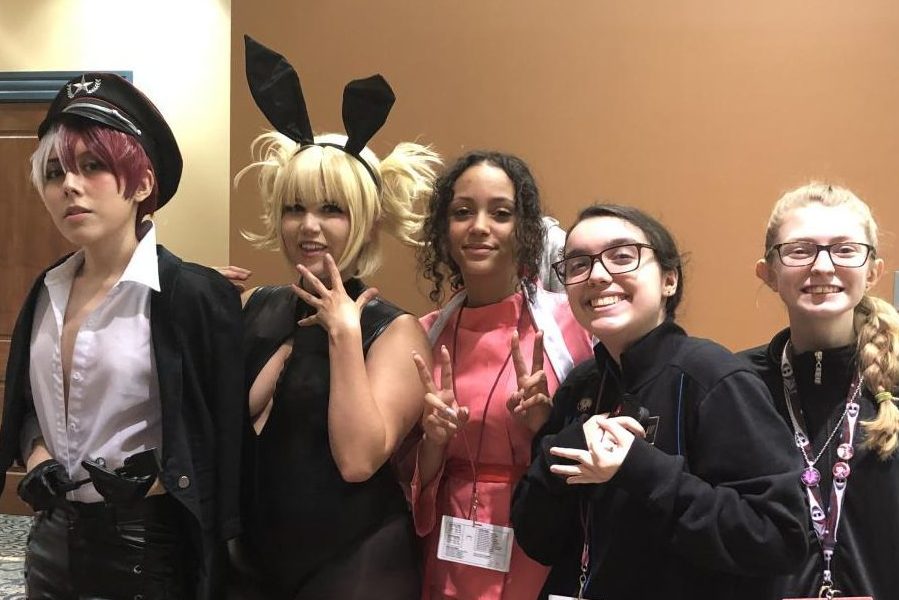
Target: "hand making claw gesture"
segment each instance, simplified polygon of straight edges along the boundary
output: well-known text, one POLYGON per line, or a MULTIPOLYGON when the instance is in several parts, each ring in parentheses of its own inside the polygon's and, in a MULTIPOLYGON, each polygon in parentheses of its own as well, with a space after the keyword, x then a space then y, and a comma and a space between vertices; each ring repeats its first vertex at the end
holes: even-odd
POLYGON ((623 463, 636 437, 645 437, 645 431, 638 421, 630 417, 610 417, 606 414, 592 416, 583 425, 588 450, 572 448, 554 447, 549 449, 552 455, 568 459, 575 462, 571 465, 555 464, 550 466, 551 473, 565 477, 568 484, 590 484, 603 483, 611 479, 617 472, 623 463))
POLYGON ((552 408, 552 400, 549 394, 547 380, 544 369, 543 332, 539 330, 535 336, 531 366, 529 370, 521 352, 519 336, 516 330, 512 336, 511 346, 512 358, 517 378, 518 390, 511 395, 507 403, 507 407, 514 416, 520 419, 532 432, 536 433, 548 419, 552 408))
POLYGON ((426 388, 425 401, 425 407, 422 419, 422 425, 425 435, 425 440, 437 446, 444 447, 456 433, 468 423, 469 411, 467 407, 459 407, 454 396, 451 358, 446 346, 441 346, 440 356, 441 370, 441 380, 440 387, 437 386, 425 361, 418 353, 412 352, 412 358, 415 363, 422 383, 426 388))
POLYGON ((364 290, 355 301, 348 295, 343 285, 340 273, 331 254, 325 254, 324 262, 331 284, 330 289, 306 267, 300 264, 295 266, 306 285, 313 290, 313 293, 293 283, 292 288, 295 294, 314 309, 316 313, 298 321, 299 326, 321 325, 332 336, 347 329, 359 329, 362 308, 380 293, 375 287, 364 290))

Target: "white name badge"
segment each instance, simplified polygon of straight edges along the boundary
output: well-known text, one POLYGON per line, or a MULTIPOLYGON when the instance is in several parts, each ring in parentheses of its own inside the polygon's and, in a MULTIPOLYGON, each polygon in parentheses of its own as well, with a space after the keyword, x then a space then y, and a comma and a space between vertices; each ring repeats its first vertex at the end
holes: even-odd
POLYGON ((512 528, 453 517, 445 515, 442 519, 437 555, 439 559, 498 571, 509 572, 514 536, 512 528))
POLYGON ((551 594, 548 596, 548 600, 577 600, 579 599, 573 597, 551 594))

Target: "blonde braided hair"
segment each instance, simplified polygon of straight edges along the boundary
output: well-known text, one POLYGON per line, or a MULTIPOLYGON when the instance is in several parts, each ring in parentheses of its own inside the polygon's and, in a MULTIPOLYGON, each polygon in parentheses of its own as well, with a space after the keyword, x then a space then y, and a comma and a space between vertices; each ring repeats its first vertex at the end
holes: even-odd
POLYGON ((858 338, 858 363, 866 386, 875 396, 877 403, 877 415, 873 420, 861 422, 867 431, 866 447, 876 451, 881 459, 889 458, 899 446, 899 410, 891 394, 899 380, 899 315, 892 305, 879 298, 865 295, 855 309, 855 328, 858 338))

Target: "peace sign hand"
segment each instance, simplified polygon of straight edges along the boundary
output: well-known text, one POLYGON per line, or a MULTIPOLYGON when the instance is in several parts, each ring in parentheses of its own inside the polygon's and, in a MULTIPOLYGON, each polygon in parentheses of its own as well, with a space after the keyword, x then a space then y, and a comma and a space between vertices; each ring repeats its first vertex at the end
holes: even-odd
POLYGON ((412 358, 415 363, 422 383, 427 391, 424 398, 425 406, 422 422, 425 441, 439 447, 445 446, 459 430, 465 426, 469 417, 469 411, 467 407, 459 407, 454 396, 451 359, 446 346, 441 346, 440 356, 441 364, 441 382, 439 388, 433 378, 429 367, 418 353, 412 352, 412 358))
POLYGON ((299 326, 321 325, 331 336, 343 330, 360 328, 360 319, 362 308, 380 293, 376 288, 369 288, 362 292, 355 301, 346 293, 339 271, 331 254, 326 254, 324 261, 329 274, 331 287, 330 289, 304 265, 299 264, 295 266, 303 279, 314 289, 314 294, 295 284, 291 286, 297 296, 316 310, 315 314, 297 321, 299 326))
POLYGON ((534 342, 531 367, 528 369, 521 351, 518 331, 512 334, 511 346, 512 358, 517 378, 518 390, 512 394, 507 403, 508 410, 516 417, 520 418, 530 431, 536 433, 548 419, 552 408, 552 400, 548 390, 547 376, 544 370, 543 331, 537 331, 534 342))

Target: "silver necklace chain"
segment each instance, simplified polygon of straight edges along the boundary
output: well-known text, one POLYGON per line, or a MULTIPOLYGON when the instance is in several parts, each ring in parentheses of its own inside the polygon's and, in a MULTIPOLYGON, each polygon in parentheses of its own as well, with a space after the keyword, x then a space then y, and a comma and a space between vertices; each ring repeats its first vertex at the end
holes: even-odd
POLYGON ((839 430, 844 419, 845 419, 848 409, 844 409, 842 414, 836 425, 828 437, 821 449, 813 460, 810 459, 807 454, 799 435, 797 435, 796 442, 797 447, 799 448, 809 466, 814 466, 818 462, 825 452, 836 434, 839 430))
MULTIPOLYGON (((813 460, 809 459, 801 439, 802 434, 797 430, 795 442, 797 446, 800 450, 809 466, 814 467, 826 451, 836 434, 839 430, 848 412, 849 407, 848 402, 841 416, 836 425, 831 432, 820 450, 813 460)), ((852 402, 857 401, 861 387, 861 381, 860 381, 853 393, 852 402)), ((809 445, 813 445, 811 439, 809 439, 809 445)))

